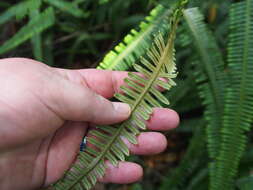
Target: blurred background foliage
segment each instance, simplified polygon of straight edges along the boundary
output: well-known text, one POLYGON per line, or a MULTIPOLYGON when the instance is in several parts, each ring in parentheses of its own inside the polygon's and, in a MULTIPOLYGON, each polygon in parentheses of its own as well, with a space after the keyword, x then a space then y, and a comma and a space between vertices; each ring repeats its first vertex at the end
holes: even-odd
MULTIPOLYGON (((100 68, 105 69, 110 65, 119 65, 118 70, 131 69, 130 65, 140 56, 145 53, 145 48, 149 47, 150 43, 143 40, 152 41, 152 35, 159 31, 166 32, 166 18, 170 7, 176 0, 117 0, 74 0, 70 1, 62 0, 2 0, 0 4, 0 57, 27 57, 41 61, 51 66, 66 68, 96 68, 100 63, 100 68), (117 46, 114 51, 110 52, 121 40, 122 44, 117 46), (126 67, 120 68, 124 63, 126 67)), ((207 130, 210 122, 209 103, 201 100, 207 98, 200 94, 202 84, 211 82, 202 74, 206 71, 199 63, 191 64, 189 62, 205 62, 210 65, 216 62, 221 62, 226 69, 228 54, 227 47, 229 39, 229 11, 232 3, 243 2, 238 0, 225 1, 217 0, 189 0, 188 7, 198 7, 203 15, 202 23, 197 24, 199 35, 198 48, 194 49, 192 44, 197 43, 193 39, 198 40, 198 36, 190 36, 190 29, 194 33, 194 28, 187 29, 187 24, 191 27, 191 20, 183 21, 178 30, 178 36, 176 40, 177 60, 179 74, 176 87, 166 94, 171 102, 170 108, 174 109, 180 114, 181 124, 176 130, 165 133, 168 140, 168 148, 164 153, 152 156, 131 156, 130 160, 140 163, 144 168, 144 178, 138 183, 130 185, 107 185, 99 184, 95 189, 142 190, 152 190, 156 189, 165 190, 187 189, 202 190, 208 189, 210 170, 213 170, 212 161, 216 159, 215 153, 221 147, 211 142, 220 134, 207 130), (201 38, 207 38, 207 44, 202 44, 201 38), (203 49, 208 50, 209 56, 203 49), (210 139, 210 144, 206 141, 210 139)), ((249 142, 241 159, 239 169, 236 173, 237 178, 232 182, 235 189, 253 189, 252 175, 253 157, 253 152, 250 148, 252 144, 251 139, 252 134, 248 133, 249 142)), ((213 83, 221 89, 223 84, 213 83)), ((217 99, 223 94, 218 92, 217 99)), ((210 125, 214 126, 219 124, 211 123, 210 125)))
MULTIPOLYGON (((116 45, 132 28, 136 28, 140 22, 144 20, 145 16, 149 14, 149 11, 159 3, 168 7, 174 0, 139 0, 137 4, 136 1, 132 0, 125 1, 121 0, 114 1, 110 0, 75 0, 71 1, 57 0, 24 0, 20 1, 10 0, 5 0, 0 2, 0 9, 1 13, 0 20, 0 41, 1 45, 0 52, 1 57, 23 56, 28 57, 35 58, 44 62, 49 65, 72 68, 75 67, 95 67, 96 65, 110 49, 116 45), (31 36, 35 33, 39 34, 31 40, 31 36), (43 14, 44 17, 39 16, 43 14), (26 42, 29 40, 33 42, 26 42)), ((206 13, 212 23, 212 27, 216 27, 218 22, 222 22, 225 14, 224 5, 221 6, 218 0, 206 1, 202 3, 198 0, 192 0, 190 4, 194 6, 201 6, 206 13), (218 16, 223 19, 219 21, 216 14, 217 9, 221 10, 218 16)), ((226 27, 218 24, 217 35, 220 39, 221 43, 225 43, 222 35, 226 27)))

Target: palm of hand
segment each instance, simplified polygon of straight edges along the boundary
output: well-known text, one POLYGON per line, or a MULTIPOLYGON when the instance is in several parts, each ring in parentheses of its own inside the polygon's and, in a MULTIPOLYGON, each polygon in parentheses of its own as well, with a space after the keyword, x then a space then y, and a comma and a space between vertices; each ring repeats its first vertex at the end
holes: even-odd
MULTIPOLYGON (((123 82, 122 79, 126 77, 126 73, 117 72, 112 76, 112 72, 90 70, 82 71, 73 71, 54 69, 33 61, 24 59, 2 60, 0 71, 0 81, 2 92, 0 95, 0 119, 2 127, 0 129, 0 171, 1 169, 0 180, 1 188, 6 190, 25 189, 34 189, 54 182, 59 179, 74 161, 79 150, 79 145, 89 126, 95 122, 99 124, 103 124, 115 123, 125 119, 123 116, 110 116, 106 115, 99 118, 103 111, 100 104, 94 105, 98 107, 97 113, 92 112, 95 108, 89 110, 91 103, 87 103, 86 107, 79 108, 80 100, 77 93, 83 89, 91 89, 106 98, 111 97, 123 82), (83 121, 84 115, 89 115, 83 121)), ((153 132, 141 134, 138 139, 139 145, 129 145, 131 152, 137 154, 149 154, 161 152, 166 146, 166 140, 162 134, 153 132)), ((139 179, 142 174, 141 168, 136 164, 124 162, 117 169, 110 166, 105 177, 102 181, 121 183, 133 182, 139 179), (134 173, 129 177, 128 172, 134 173)), ((165 130, 176 127, 178 120, 177 115, 171 110, 156 110, 152 119, 148 124, 149 129, 161 130, 165 130)), ((95 94, 84 93, 81 97, 85 96, 84 102, 89 101, 89 97, 98 96, 95 94)), ((99 101, 105 102, 107 100, 99 98, 99 101)))

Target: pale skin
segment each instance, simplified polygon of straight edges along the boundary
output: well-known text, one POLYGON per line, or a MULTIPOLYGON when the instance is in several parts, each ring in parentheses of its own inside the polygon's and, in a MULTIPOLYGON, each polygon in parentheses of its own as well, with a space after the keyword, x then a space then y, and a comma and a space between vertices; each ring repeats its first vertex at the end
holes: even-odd
MULTIPOLYGON (((118 123, 129 117, 130 109, 128 105, 123 103, 111 102, 107 99, 112 97, 115 92, 119 92, 119 88, 123 83, 123 79, 128 76, 126 72, 121 72, 101 71, 93 69, 79 70, 66 70, 49 67, 44 64, 29 59, 17 58, 0 59, 0 135, 0 189, 9 190, 32 190, 47 186, 61 178, 63 174, 71 165, 74 162, 79 150, 79 146, 89 127, 95 124, 101 125, 118 123)), ((162 133, 153 131, 165 131, 175 128, 179 122, 179 118, 175 110, 156 108, 151 118, 147 124, 148 129, 154 132, 143 132, 138 137, 138 145, 134 145, 127 143, 132 154, 144 155, 155 154, 159 153, 165 150, 167 143, 165 136, 162 133)), ((121 162, 117 168, 109 164, 104 178, 99 181, 106 182, 123 184, 130 183, 140 180, 143 174, 142 168, 137 164, 129 162, 121 162)))

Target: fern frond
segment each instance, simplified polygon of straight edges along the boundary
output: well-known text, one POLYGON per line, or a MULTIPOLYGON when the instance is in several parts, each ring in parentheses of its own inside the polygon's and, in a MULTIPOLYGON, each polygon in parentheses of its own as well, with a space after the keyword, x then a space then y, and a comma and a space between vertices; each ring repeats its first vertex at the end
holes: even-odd
POLYGON ((88 12, 86 12, 76 6, 73 2, 69 2, 64 0, 43 0, 47 3, 64 12, 66 12, 78 18, 84 18, 88 17, 90 13, 88 12))
POLYGON ((195 65, 197 68, 196 79, 197 83, 201 83, 198 87, 200 95, 203 99, 203 104, 206 106, 205 117, 208 122, 207 132, 208 136, 208 141, 209 153, 211 158, 215 158, 217 156, 220 139, 219 134, 221 123, 221 116, 223 112, 224 82, 225 82, 224 71, 225 66, 219 49, 216 43, 214 38, 211 33, 207 28, 204 22, 204 17, 197 8, 192 8, 184 11, 184 17, 186 21, 190 33, 193 38, 192 39, 196 49, 197 49, 199 58, 196 59, 200 61, 195 61, 195 65))
POLYGON ((146 17, 144 21, 140 23, 139 27, 139 31, 132 29, 129 34, 125 36, 124 40, 120 43, 104 57, 103 61, 99 64, 98 69, 115 70, 128 70, 139 57, 145 54, 146 49, 150 48, 152 43, 153 35, 157 35, 158 31, 164 32, 169 30, 168 19, 172 11, 169 9, 167 9, 161 5, 159 5, 151 11, 149 16, 146 17))
POLYGON ((165 43, 161 33, 156 37, 152 46, 147 52, 147 57, 141 57, 141 65, 134 64, 134 68, 144 76, 134 73, 129 73, 128 78, 124 79, 127 86, 122 86, 121 89, 125 94, 116 94, 115 97, 121 101, 130 105, 131 109, 131 115, 129 119, 119 124, 112 126, 97 127, 97 129, 90 132, 88 142, 97 148, 88 147, 84 152, 81 152, 78 158, 78 163, 75 164, 70 171, 66 173, 65 178, 57 182, 51 189, 60 190, 80 189, 84 188, 89 189, 96 183, 98 177, 102 177, 104 175, 106 166, 105 161, 107 160, 115 166, 118 166, 118 160, 124 161, 126 155, 129 155, 129 151, 122 139, 123 137, 133 144, 137 144, 136 135, 140 134, 140 130, 146 128, 146 122, 150 117, 153 107, 160 107, 158 100, 166 104, 170 103, 156 87, 159 86, 168 89, 175 85, 172 78, 176 77, 174 42, 178 22, 181 15, 181 9, 185 1, 181 1, 182 4, 175 10, 171 19, 171 29, 167 43, 165 43), (169 81, 166 82, 160 78, 165 78, 169 81))
POLYGON ((42 13, 34 17, 28 24, 23 27, 10 39, 3 44, 0 48, 0 54, 6 53, 7 52, 18 46, 35 35, 40 33, 48 28, 54 24, 54 11, 52 8, 48 8, 42 13))
POLYGON ((228 49, 228 69, 231 85, 227 88, 226 93, 225 105, 222 129, 222 142, 217 160, 217 171, 215 175, 214 181, 211 181, 211 189, 216 190, 230 190, 235 188, 234 178, 237 174, 238 170, 238 166, 245 149, 247 141, 247 137, 245 133, 250 130, 253 117, 253 87, 252 83, 253 79, 253 23, 253 0, 247 0, 242 2, 236 3, 231 6, 230 15, 230 31, 228 49))
POLYGON ((210 180, 212 181, 215 176, 216 166, 216 160, 221 143, 221 134, 220 134, 222 122, 222 118, 224 106, 224 90, 226 86, 227 80, 226 82, 225 66, 221 55, 215 39, 209 30, 204 22, 204 17, 197 8, 189 9, 184 12, 184 16, 188 27, 190 32, 193 39, 192 39, 196 49, 197 49, 199 58, 192 63, 196 66, 197 73, 196 71, 195 76, 198 87, 199 94, 202 99, 202 103, 206 108, 204 114, 205 118, 208 122, 207 129, 207 135, 209 157, 213 160, 210 164, 210 180))
POLYGON ((157 59, 156 59, 155 55, 157 51, 157 47, 152 48, 150 51, 150 56, 154 59, 155 63, 144 58, 142 59, 142 63, 149 66, 145 68, 138 65, 134 67, 147 78, 145 79, 138 75, 137 74, 129 73, 129 78, 125 79, 126 84, 130 87, 120 87, 125 94, 126 95, 116 94, 115 97, 123 102, 128 103, 132 109, 132 113, 130 119, 120 124, 113 127, 107 126, 100 127, 99 130, 92 131, 90 135, 97 138, 89 138, 88 142, 92 144, 99 149, 101 148, 101 151, 95 151, 94 149, 88 148, 84 153, 80 153, 79 160, 84 162, 81 164, 88 167, 81 169, 73 168, 82 173, 79 179, 73 173, 69 173, 69 178, 72 174, 74 176, 73 182, 66 180, 58 182, 55 187, 56 190, 61 189, 70 189, 76 187, 83 177, 83 184, 88 190, 96 181, 97 176, 101 177, 104 173, 105 167, 104 160, 109 160, 113 165, 117 166, 119 160, 125 161, 125 155, 129 155, 129 151, 127 147, 121 139, 123 137, 133 144, 137 144, 136 135, 139 134, 140 129, 145 129, 145 121, 148 120, 152 111, 152 107, 161 107, 159 102, 155 98, 161 99, 164 103, 168 103, 166 98, 154 87, 158 85, 166 86, 167 89, 171 87, 172 82, 171 78, 175 77, 174 50, 171 43, 165 47, 162 40, 159 39, 155 45, 161 47, 162 52, 159 52, 157 59), (165 77, 167 75, 171 82, 171 84, 166 83, 158 79, 160 77, 165 77), (169 70, 170 74, 166 74, 169 70), (165 61, 168 63, 165 65, 165 61))

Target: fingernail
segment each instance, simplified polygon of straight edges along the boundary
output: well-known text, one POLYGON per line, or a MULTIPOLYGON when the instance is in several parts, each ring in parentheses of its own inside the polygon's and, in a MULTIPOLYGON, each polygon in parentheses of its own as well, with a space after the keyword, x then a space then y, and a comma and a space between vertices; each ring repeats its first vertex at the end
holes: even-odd
POLYGON ((116 112, 122 115, 124 115, 129 116, 131 112, 131 109, 129 105, 125 103, 117 102, 113 102, 113 105, 116 112))

